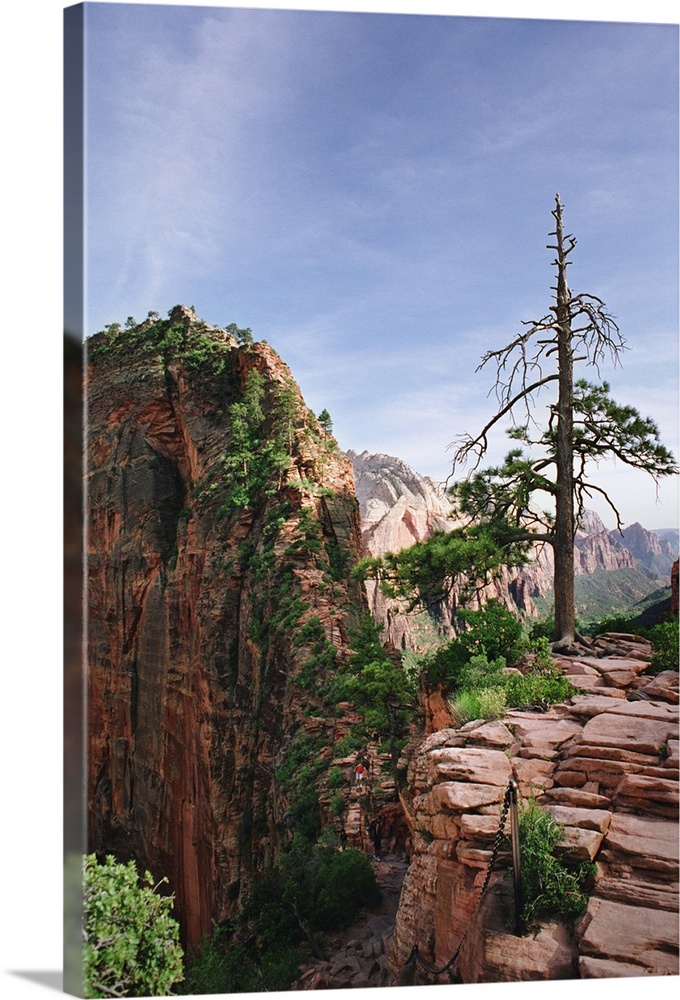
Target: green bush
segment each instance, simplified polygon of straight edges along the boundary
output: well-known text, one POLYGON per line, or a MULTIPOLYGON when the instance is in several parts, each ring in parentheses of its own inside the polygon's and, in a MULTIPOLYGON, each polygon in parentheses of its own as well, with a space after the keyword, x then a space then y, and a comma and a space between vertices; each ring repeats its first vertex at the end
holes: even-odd
POLYGON ((256 991, 259 987, 259 978, 254 964, 242 946, 229 947, 229 933, 226 928, 214 924, 212 935, 204 939, 199 947, 190 953, 187 958, 185 979, 182 985, 181 995, 209 994, 226 992, 256 991))
POLYGON ((456 697, 449 702, 456 725, 460 726, 477 719, 491 720, 501 718, 507 710, 507 699, 503 687, 490 687, 475 690, 467 689, 460 691, 456 697))
POLYGON ((499 719, 504 715, 508 708, 506 691, 501 687, 493 687, 491 688, 484 688, 479 691, 479 704, 482 717, 488 720, 499 719))
POLYGON ((483 654, 476 654, 471 657, 469 661, 460 668, 458 675, 458 684, 462 690, 476 690, 485 689, 504 685, 505 677, 503 673, 506 664, 504 659, 500 657, 491 661, 483 654))
POLYGON ((649 671, 655 674, 665 670, 679 670, 679 626, 678 619, 658 624, 652 628, 649 634, 653 649, 649 671))
POLYGON ((95 854, 84 857, 84 899, 85 925, 83 959, 84 992, 87 998, 118 996, 167 996, 172 987, 183 979, 183 951, 179 942, 179 925, 170 914, 173 905, 173 896, 160 896, 154 889, 154 880, 149 872, 140 880, 134 861, 125 864, 117 862, 113 856, 107 856, 103 864, 99 864, 95 854))
POLYGON ((478 611, 464 610, 459 613, 459 617, 468 629, 460 635, 459 640, 471 655, 482 652, 490 660, 505 659, 505 665, 513 665, 522 653, 522 638, 523 630, 521 621, 509 611, 496 599, 490 599, 478 611))
POLYGON ((541 808, 531 798, 519 816, 521 882, 523 897, 523 921, 528 927, 543 919, 574 920, 586 907, 588 900, 588 889, 596 870, 594 863, 585 861, 571 866, 555 855, 555 849, 563 831, 562 826, 555 821, 551 814, 541 808))
POLYGON ((484 685, 489 686, 491 673, 500 678, 503 667, 514 664, 519 658, 525 646, 522 635, 522 625, 519 619, 505 609, 497 600, 491 599, 478 611, 461 611, 458 616, 467 629, 455 639, 424 660, 424 667, 429 684, 443 684, 450 692, 457 692, 464 688, 480 686, 479 678, 475 679, 474 674, 482 672, 486 675, 484 685))
MULTIPOLYGON (((288 849, 280 858, 281 887, 277 897, 278 903, 295 915, 299 927, 305 934, 331 931, 349 926, 362 907, 376 904, 382 898, 369 858, 361 852, 351 848, 344 851, 322 844, 312 846, 296 834, 288 849)), ((263 935, 263 925, 260 919, 259 933, 263 935)))
POLYGON ((418 698, 414 680, 402 668, 401 660, 391 656, 382 645, 380 637, 381 627, 376 626, 370 615, 365 615, 350 635, 353 655, 338 672, 329 688, 329 693, 336 703, 350 701, 362 720, 335 749, 335 756, 344 755, 361 746, 369 739, 379 738, 381 744, 387 746, 395 768, 408 731, 413 709, 418 698))
POLYGON ((335 764, 329 771, 328 780, 328 787, 331 789, 340 789, 345 783, 345 777, 343 769, 335 764))
POLYGON ((530 672, 524 675, 513 675, 507 678, 505 687, 508 705, 515 708, 534 707, 543 707, 553 704, 559 704, 578 693, 566 676, 559 674, 550 675, 530 672))
POLYGON ((376 905, 382 896, 370 861, 366 854, 351 848, 341 852, 326 852, 318 871, 315 889, 315 909, 313 926, 323 931, 332 931, 350 926, 360 908, 376 905))
POLYGON ((212 935, 204 940, 199 948, 191 954, 187 962, 186 978, 182 986, 182 995, 193 995, 280 991, 287 990, 300 973, 300 953, 294 945, 274 942, 266 951, 260 954, 252 945, 234 939, 234 927, 214 924, 212 935))
POLYGON ((466 662, 456 664, 454 697, 449 702, 456 725, 462 725, 475 719, 496 719, 501 717, 509 707, 544 707, 551 704, 563 702, 577 692, 550 655, 547 639, 539 638, 529 644, 535 658, 525 675, 516 673, 506 676, 503 672, 505 660, 500 658, 490 662, 484 654, 474 655, 466 662))

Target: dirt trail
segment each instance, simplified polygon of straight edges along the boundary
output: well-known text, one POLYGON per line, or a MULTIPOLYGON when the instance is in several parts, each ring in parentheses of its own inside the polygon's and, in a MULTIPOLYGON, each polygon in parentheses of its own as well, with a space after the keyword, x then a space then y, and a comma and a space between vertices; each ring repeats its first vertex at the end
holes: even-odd
POLYGON ((312 961, 304 966, 299 980, 292 986, 292 990, 304 990, 383 987, 394 984, 388 967, 386 951, 389 939, 392 935, 403 881, 409 863, 397 855, 387 855, 372 862, 378 883, 382 891, 382 902, 370 910, 363 910, 351 927, 326 937, 328 958, 324 961, 312 961))

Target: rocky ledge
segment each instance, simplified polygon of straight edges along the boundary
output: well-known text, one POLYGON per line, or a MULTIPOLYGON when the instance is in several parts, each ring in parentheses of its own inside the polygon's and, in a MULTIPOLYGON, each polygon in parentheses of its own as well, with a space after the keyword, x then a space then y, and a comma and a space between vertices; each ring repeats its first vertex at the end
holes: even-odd
POLYGON ((444 728, 427 736, 412 755, 403 803, 412 834, 411 864, 406 875, 390 950, 390 967, 396 983, 445 982, 446 977, 430 978, 409 957, 415 944, 425 960, 436 968, 446 964, 462 942, 456 971, 464 983, 672 975, 678 975, 678 672, 648 675, 649 645, 631 636, 608 635, 587 654, 561 661, 573 684, 583 692, 567 703, 542 710, 511 711, 500 721, 470 723, 460 729, 444 728), (530 933, 515 936, 510 852, 504 845, 481 899, 501 814, 501 804, 510 779, 515 779, 522 799, 535 798, 564 828, 558 848, 568 859, 595 861, 597 875, 587 906, 572 928, 551 922, 530 933))

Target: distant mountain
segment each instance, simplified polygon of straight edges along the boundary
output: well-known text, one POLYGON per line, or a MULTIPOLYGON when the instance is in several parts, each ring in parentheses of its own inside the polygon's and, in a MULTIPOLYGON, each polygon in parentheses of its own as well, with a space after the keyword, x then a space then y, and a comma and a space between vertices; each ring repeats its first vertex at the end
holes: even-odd
POLYGON ((678 555, 678 531, 675 532, 675 539, 671 538, 673 533, 669 531, 670 537, 660 537, 657 532, 647 530, 637 522, 625 528, 622 534, 615 532, 609 532, 611 540, 620 539, 623 545, 631 552, 638 564, 647 569, 657 577, 669 578, 672 565, 678 555))
POLYGON ((352 462, 355 479, 355 492, 360 505, 362 532, 366 551, 374 556, 390 551, 398 551, 426 538, 435 531, 451 529, 452 505, 444 493, 430 478, 421 476, 400 459, 382 454, 371 454, 366 451, 359 454, 350 450, 347 454, 352 462))
MULTIPOLYGON (((607 529, 598 514, 588 510, 580 522, 575 541, 575 562, 577 614, 584 621, 622 613, 654 592, 669 587, 672 562, 677 556, 677 533, 669 529, 664 539, 636 523, 621 533, 607 529)), ((435 530, 449 530, 454 526, 451 503, 439 486, 410 467, 401 459, 382 454, 350 452, 360 510, 364 550, 372 556, 398 551, 426 538, 435 530)), ((548 613, 551 607, 553 579, 553 554, 550 546, 536 546, 534 559, 524 567, 506 571, 486 589, 486 597, 496 597, 510 608, 529 618, 548 613)), ((414 616, 406 616, 396 602, 387 600, 369 583, 369 597, 374 615, 384 623, 387 637, 398 647, 415 649, 422 645, 422 638, 426 633, 431 638, 432 627, 421 618, 414 630, 414 616)), ((457 599, 454 593, 450 606, 439 609, 435 632, 448 636, 453 633, 457 599)))

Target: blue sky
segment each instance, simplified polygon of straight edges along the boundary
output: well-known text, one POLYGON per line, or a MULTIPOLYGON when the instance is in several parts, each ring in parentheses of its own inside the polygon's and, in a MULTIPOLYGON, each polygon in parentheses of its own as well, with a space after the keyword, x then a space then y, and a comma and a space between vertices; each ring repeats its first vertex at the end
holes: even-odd
MULTIPOLYGON (((572 288, 600 295, 616 318, 629 347, 620 369, 603 371, 617 400, 631 403, 658 422, 664 442, 678 454, 678 34, 672 25, 502 18, 114 4, 87 4, 87 332, 183 302, 212 324, 239 323, 270 342, 290 366, 312 410, 329 409, 341 447, 395 454, 438 481, 448 474, 451 456, 446 447, 460 432, 478 430, 493 411, 491 372, 474 373, 482 352, 507 343, 527 320, 547 312, 553 273, 547 235, 556 191, 564 201, 566 227, 579 240, 570 274, 572 288)), ((660 505, 651 479, 606 465, 595 480, 611 492, 626 521, 662 528, 677 524, 677 482, 662 486, 660 505)), ((502 432, 489 455, 495 461, 507 448, 502 432)))

